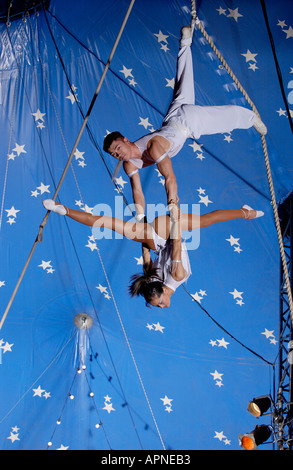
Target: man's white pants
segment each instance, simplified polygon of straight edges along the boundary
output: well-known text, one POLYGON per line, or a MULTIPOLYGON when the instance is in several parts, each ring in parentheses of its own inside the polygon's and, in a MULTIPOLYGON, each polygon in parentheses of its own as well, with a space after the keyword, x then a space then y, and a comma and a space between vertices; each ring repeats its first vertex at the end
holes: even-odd
POLYGON ((177 122, 189 131, 188 137, 197 139, 202 135, 207 135, 219 133, 227 133, 237 129, 249 129, 254 123, 255 115, 253 111, 243 107, 234 105, 214 106, 201 106, 195 105, 193 66, 190 46, 182 46, 179 51, 177 61, 177 73, 173 99, 163 123, 165 125, 173 121, 177 122))

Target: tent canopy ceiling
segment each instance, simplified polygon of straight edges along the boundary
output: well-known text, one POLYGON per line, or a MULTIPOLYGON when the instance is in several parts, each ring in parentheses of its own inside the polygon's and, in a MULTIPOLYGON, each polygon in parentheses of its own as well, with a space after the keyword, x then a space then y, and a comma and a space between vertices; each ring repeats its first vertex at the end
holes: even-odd
MULTIPOLYGON (((261 139, 254 128, 188 139, 180 153, 172 159, 182 210, 204 213, 219 209, 239 209, 244 203, 263 211, 265 216, 256 220, 235 220, 185 235, 192 272, 187 284, 177 290, 168 309, 148 308, 141 298, 130 299, 127 291, 131 275, 142 270, 141 246, 104 230, 94 231, 71 220, 51 213, 0 332, 0 370, 3 383, 0 394, 1 450, 36 449, 239 449, 238 433, 251 431, 257 423, 271 423, 267 416, 257 422, 247 411, 247 403, 255 396, 275 393, 275 364, 278 359, 280 254, 261 139), (76 321, 85 315, 93 319, 90 329, 79 328, 76 321)), ((6 26, 7 8, 1 1, 0 131, 1 135, 0 296, 2 318, 46 214, 41 200, 53 197, 110 54, 130 2, 123 0, 86 0, 82 2, 52 0, 36 14, 34 10, 6 26)), ((105 135, 117 129, 132 141, 160 127, 172 99, 181 27, 190 23, 190 0, 136 0, 103 84, 57 197, 67 206, 130 220, 132 216, 125 206, 133 202, 130 182, 122 168, 114 185, 110 181, 117 162, 102 150, 105 135)), ((277 203, 283 202, 292 191, 292 140, 290 109, 293 110, 292 83, 293 8, 291 2, 266 0, 265 4, 279 68, 279 76, 260 2, 229 0, 196 2, 199 19, 256 107, 268 129, 266 140, 277 203)), ((201 106, 231 104, 251 107, 196 26, 192 46, 196 103, 201 106)), ((166 202, 164 181, 154 165, 139 171, 147 204, 147 218, 151 222, 166 202)), ((12 2, 15 15, 21 2, 12 2)))

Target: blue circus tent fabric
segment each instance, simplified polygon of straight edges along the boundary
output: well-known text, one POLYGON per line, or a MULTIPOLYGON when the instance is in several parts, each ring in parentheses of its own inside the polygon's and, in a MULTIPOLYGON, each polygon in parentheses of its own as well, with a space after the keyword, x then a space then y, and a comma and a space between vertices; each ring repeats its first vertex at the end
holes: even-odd
MULTIPOLYGON (((279 296, 280 254, 260 134, 253 128, 187 140, 183 150, 172 161, 178 184, 180 204, 203 213, 219 209, 235 209, 246 203, 266 213, 258 220, 235 220, 185 235, 193 274, 185 285, 174 294, 170 309, 147 308, 141 298, 131 299, 127 292, 130 276, 142 270, 141 246, 105 231, 96 232, 69 219, 51 213, 0 331, 0 446, 1 450, 91 449, 184 450, 239 450, 238 433, 251 431, 257 423, 247 411, 247 403, 255 396, 274 393, 279 345, 279 296), (73 319, 81 313, 92 317, 91 329, 78 329, 73 319)), ((1 148, 0 173, 1 201, 0 236, 1 240, 0 293, 2 318, 19 279, 46 213, 41 200, 53 197, 129 5, 127 0, 50 1, 47 9, 31 10, 26 16, 1 22, 0 115, 1 148)), ((130 181, 121 169, 114 185, 110 180, 117 162, 102 150, 104 136, 117 129, 132 141, 160 127, 172 98, 181 26, 190 23, 191 3, 187 0, 136 0, 103 84, 57 198, 70 207, 129 219, 133 216, 126 206, 132 202, 130 181)), ((266 139, 277 203, 283 202, 292 191, 292 133, 290 123, 293 106, 293 9, 290 1, 264 1, 284 87, 283 95, 261 2, 250 0, 208 0, 196 3, 199 19, 257 108, 268 129, 266 139)), ((234 104, 251 107, 196 26, 192 47, 195 96, 198 105, 234 104)), ((166 202, 164 182, 154 165, 140 172, 150 221, 166 202)), ((271 422, 265 416, 257 424, 271 422)), ((272 439, 264 448, 273 449, 272 439)))

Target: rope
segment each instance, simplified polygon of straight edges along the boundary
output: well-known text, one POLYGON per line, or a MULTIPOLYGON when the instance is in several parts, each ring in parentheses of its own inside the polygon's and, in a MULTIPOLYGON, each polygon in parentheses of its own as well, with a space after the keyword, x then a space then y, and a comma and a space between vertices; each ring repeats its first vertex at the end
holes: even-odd
POLYGON ((50 368, 58 358, 75 336, 76 335, 78 330, 76 330, 66 343, 52 360, 38 377, 24 393, 15 404, 6 414, 0 421, 0 425, 4 421, 19 404, 33 387, 50 368))
MULTIPOLYGON (((291 288, 283 241, 279 217, 272 176, 265 136, 263 134, 261 138, 265 162, 267 175, 271 197, 271 202, 272 204, 279 245, 282 264, 284 274, 290 312, 291 321, 293 325, 293 304, 291 288)), ((255 105, 221 54, 210 37, 205 30, 200 20, 198 19, 196 11, 195 1, 191 0, 192 14, 192 24, 195 23, 225 68, 245 98, 255 114, 259 117, 261 117, 255 105)))
MULTIPOLYGON (((135 1, 136 0, 131 0, 131 1, 120 29, 116 39, 104 70, 99 82, 93 98, 91 102, 75 143, 72 150, 57 187, 54 195, 52 199, 55 201, 65 177, 84 130, 102 85, 111 62, 130 14, 135 1)), ((0 332, 2 328, 18 290, 22 280, 24 276, 33 254, 38 243, 42 241, 43 231, 49 217, 50 211, 48 211, 40 225, 38 234, 32 248, 12 295, 9 301, 0 323, 0 332)))
MULTIPOLYGON (((153 420, 160 440, 164 450, 165 450, 165 446, 158 426, 145 388, 144 384, 135 359, 123 322, 109 279, 107 274, 101 254, 98 246, 96 240, 95 241, 96 248, 98 255, 99 259, 105 276, 114 305, 126 342, 138 377, 150 411, 153 420)), ((47 78, 46 79, 47 85, 49 89, 50 94, 53 104, 59 127, 62 137, 67 153, 68 153, 65 139, 61 124, 54 103, 52 94, 50 90, 49 84, 47 78)), ((65 74, 71 89, 71 84, 66 72, 63 62, 62 58, 59 51, 53 35, 50 28, 51 37, 54 43, 65 74)), ((80 198, 83 202, 83 199, 78 183, 75 173, 72 167, 73 174, 80 196, 80 198)), ((126 400, 115 366, 112 360, 112 364, 116 373, 124 398, 126 400)), ((77 103, 80 111, 84 119, 84 114, 79 103, 77 103)), ((103 331, 98 316, 97 317, 102 333, 103 331)), ((42 62, 39 50, 38 52, 41 64, 42 62)), ((107 345, 107 348, 111 358, 111 355, 109 349, 107 345)), ((123 195, 124 201, 126 197, 123 195)), ((104 339, 107 344, 106 340, 103 334, 104 339)), ((87 127, 87 123, 86 125, 83 127, 87 127)), ((132 415, 130 415, 132 420, 132 415)), ((49 28, 48 21, 47 23, 49 28)), ((133 424, 135 429, 134 422, 133 424)), ((128 204, 126 200, 127 206, 128 204)))
MULTIPOLYGON (((158 426, 156 422, 152 408, 149 400, 136 362, 129 342, 115 298, 107 275, 101 255, 95 240, 95 242, 99 257, 107 282, 122 329, 133 361, 144 393, 159 436, 165 450, 165 448, 158 426)), ((70 159, 65 137, 63 131, 59 116, 57 112, 47 76, 45 71, 37 41, 35 36, 36 51, 37 50, 39 59, 42 67, 46 83, 56 118, 62 138, 68 158, 70 159)), ((36 246, 40 240, 42 242, 42 232, 39 232, 38 236, 28 259, 25 268, 28 266, 36 246)), ((71 163, 70 164, 81 200, 83 200, 82 196, 74 170, 71 163)), ((112 358, 111 358, 113 366, 126 403, 126 399, 114 364, 112 358)), ((32 34, 34 35, 30 17, 28 14, 28 16, 32 34)), ((19 280, 17 287, 20 285, 24 272, 19 280)), ((131 413, 130 416, 136 431, 136 428, 131 413)), ((58 50, 59 57, 63 67, 62 59, 58 50)), ((79 108, 84 119, 85 119, 84 115, 80 107, 79 108)), ((107 344, 108 351, 111 357, 110 351, 107 344)), ((8 307, 10 307, 13 299, 12 299, 8 307)), ((55 47, 57 48, 57 45, 54 40, 55 47)), ((99 321, 101 330, 103 329, 99 321)), ((140 443, 142 446, 139 436, 138 437, 140 443)), ((95 310, 98 321, 99 319, 95 310)), ((68 81, 70 80, 66 75, 68 81)), ((103 336, 107 345, 105 337, 103 336)), ((74 153, 73 149, 72 153, 74 153)))

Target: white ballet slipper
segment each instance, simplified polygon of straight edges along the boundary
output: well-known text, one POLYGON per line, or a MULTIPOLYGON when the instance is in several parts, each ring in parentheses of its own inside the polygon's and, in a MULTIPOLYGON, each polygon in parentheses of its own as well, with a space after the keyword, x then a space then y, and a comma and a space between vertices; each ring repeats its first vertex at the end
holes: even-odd
POLYGON ((56 204, 54 200, 50 199, 46 199, 42 202, 45 209, 57 213, 60 215, 66 215, 67 213, 67 212, 66 208, 62 205, 60 204, 56 204))
POLYGON ((247 205, 243 205, 241 209, 245 215, 246 220, 247 219, 251 219, 258 218, 264 216, 264 212, 263 211, 259 211, 255 210, 249 206, 247 205), (253 217, 251 213, 251 211, 255 211, 256 215, 253 217), (244 209, 246 210, 243 210, 244 209), (249 212, 246 212, 247 211, 249 212))

